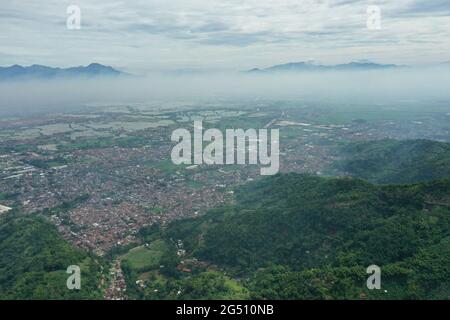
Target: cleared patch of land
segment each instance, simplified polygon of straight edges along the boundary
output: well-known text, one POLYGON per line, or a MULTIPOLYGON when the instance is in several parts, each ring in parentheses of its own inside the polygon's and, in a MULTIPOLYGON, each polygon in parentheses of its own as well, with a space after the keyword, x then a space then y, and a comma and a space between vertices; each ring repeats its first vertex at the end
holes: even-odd
POLYGON ((126 255, 122 256, 122 260, 127 260, 132 268, 136 270, 150 269, 159 267, 159 263, 164 253, 167 249, 167 246, 165 242, 161 240, 156 240, 147 246, 145 245, 133 248, 126 255))

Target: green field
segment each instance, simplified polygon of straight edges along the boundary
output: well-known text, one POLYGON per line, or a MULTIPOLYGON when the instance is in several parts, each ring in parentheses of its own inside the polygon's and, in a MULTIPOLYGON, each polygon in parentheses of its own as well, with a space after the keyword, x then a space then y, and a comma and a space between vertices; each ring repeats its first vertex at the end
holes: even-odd
POLYGON ((126 260, 130 263, 131 268, 138 271, 147 269, 157 268, 164 253, 167 249, 167 246, 165 242, 161 240, 156 240, 147 246, 143 245, 132 249, 126 254, 122 258, 122 260, 126 260))
POLYGON ((186 167, 186 165, 178 165, 174 164, 172 160, 170 159, 166 160, 165 160, 158 162, 151 162, 147 163, 148 166, 159 170, 166 173, 174 173, 177 171, 186 167))

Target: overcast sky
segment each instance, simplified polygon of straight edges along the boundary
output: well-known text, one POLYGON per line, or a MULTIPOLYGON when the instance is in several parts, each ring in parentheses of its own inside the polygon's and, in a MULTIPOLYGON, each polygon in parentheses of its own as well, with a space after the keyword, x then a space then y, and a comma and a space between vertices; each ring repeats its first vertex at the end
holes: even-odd
POLYGON ((154 70, 205 69, 243 70, 255 67, 264 67, 280 63, 312 60, 326 65, 364 59, 384 63, 411 64, 426 64, 450 61, 450 0, 228 0, 48 0, 42 1, 20 0, 0 0, 0 66, 16 64, 41 64, 62 67, 87 64, 95 62, 111 65, 119 69, 139 74, 154 70), (67 30, 67 6, 77 4, 81 10, 81 30, 67 30), (381 10, 381 30, 369 30, 366 25, 368 5, 378 5, 381 10))

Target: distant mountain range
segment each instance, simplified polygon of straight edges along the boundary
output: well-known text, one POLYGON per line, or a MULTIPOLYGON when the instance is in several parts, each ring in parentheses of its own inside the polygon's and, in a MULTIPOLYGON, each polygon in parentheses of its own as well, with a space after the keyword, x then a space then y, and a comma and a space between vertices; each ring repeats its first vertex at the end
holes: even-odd
POLYGON ((353 62, 345 64, 331 65, 322 65, 306 62, 295 62, 291 63, 281 64, 262 69, 256 68, 246 71, 252 73, 267 73, 290 72, 319 71, 356 71, 373 70, 377 70, 399 68, 400 66, 392 64, 379 64, 371 62, 353 62))
MULTIPOLYGON (((7 67, 0 67, 0 81, 15 80, 38 79, 73 78, 81 77, 85 78, 104 77, 131 76, 131 75, 108 66, 97 63, 92 63, 87 66, 83 66, 64 68, 52 67, 36 64, 29 66, 14 65, 7 67)), ((246 73, 263 74, 286 73, 313 72, 320 71, 360 71, 383 70, 388 70, 404 68, 408 68, 407 66, 391 64, 380 64, 368 61, 358 61, 344 64, 330 65, 324 65, 308 62, 293 62, 271 66, 266 68, 255 68, 242 72, 246 73)), ((196 70, 190 70, 186 69, 169 72, 175 75, 190 74, 204 74, 218 71, 196 70)), ((444 62, 434 66, 449 66, 450 62, 444 62)))
POLYGON ((58 68, 39 65, 32 65, 27 67, 19 65, 15 65, 8 67, 0 67, 0 80, 29 79, 44 79, 63 78, 86 77, 114 77, 126 74, 109 66, 107 66, 97 63, 92 63, 87 66, 82 66, 66 68, 58 68))

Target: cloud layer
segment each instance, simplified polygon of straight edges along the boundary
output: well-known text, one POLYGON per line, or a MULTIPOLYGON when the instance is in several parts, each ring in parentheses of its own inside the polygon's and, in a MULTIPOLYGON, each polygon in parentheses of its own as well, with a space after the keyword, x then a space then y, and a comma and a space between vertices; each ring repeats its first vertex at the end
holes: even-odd
POLYGON ((58 66, 80 65, 96 61, 137 73, 159 70, 174 70, 183 68, 239 70, 254 67, 262 67, 289 61, 314 60, 324 63, 336 63, 362 59, 370 59, 385 63, 414 64, 432 63, 450 60, 450 2, 446 0, 231 0, 83 0, 73 1, 49 0, 44 2, 25 1, 2 1, 0 16, 0 65, 37 63, 58 66), (382 30, 368 30, 366 26, 368 5, 379 5, 382 16, 382 30), (76 3, 81 9, 81 30, 70 30, 66 29, 67 7, 76 3))

